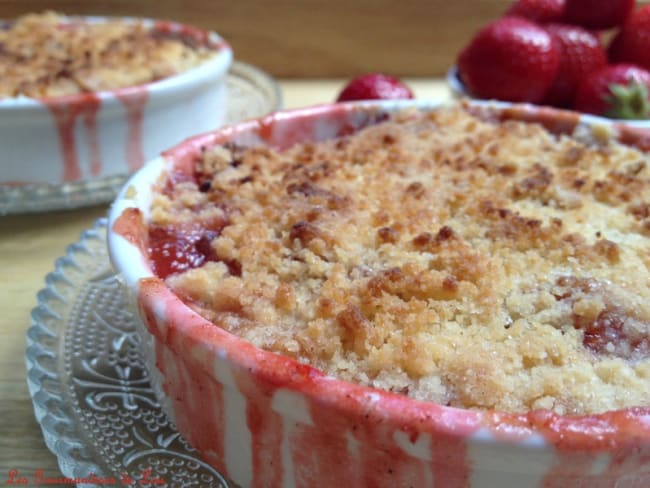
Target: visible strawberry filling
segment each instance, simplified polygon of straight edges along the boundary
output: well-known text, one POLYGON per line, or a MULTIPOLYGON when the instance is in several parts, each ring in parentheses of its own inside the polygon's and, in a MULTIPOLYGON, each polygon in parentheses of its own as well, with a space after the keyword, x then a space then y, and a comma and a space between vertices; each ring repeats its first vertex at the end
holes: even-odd
POLYGON ((205 263, 211 261, 218 261, 218 257, 210 245, 211 241, 219 235, 219 231, 199 228, 183 229, 170 226, 168 227, 152 227, 149 231, 149 253, 153 266, 154 273, 164 279, 171 275, 201 266, 205 263))
POLYGON ((585 321, 584 318, 578 316, 574 317, 574 326, 584 331, 583 344, 592 351, 598 354, 611 355, 632 361, 637 361, 650 356, 650 339, 647 333, 649 329, 648 324, 639 324, 635 319, 615 311, 605 310, 593 321, 585 321), (645 327, 646 333, 642 333, 645 327), (636 328, 635 325, 642 325, 636 328))
POLYGON ((633 304, 620 303, 616 293, 608 287, 607 283, 587 278, 563 277, 557 280, 557 285, 570 287, 563 293, 555 296, 559 300, 566 300, 573 306, 572 320, 575 328, 583 331, 583 345, 595 354, 618 357, 631 362, 636 362, 650 357, 650 323, 641 319, 635 311, 633 304), (591 300, 595 300, 603 304, 602 308, 595 317, 587 316, 576 310, 575 303, 584 298, 591 300))
POLYGON ((154 225, 149 227, 148 242, 148 252, 152 265, 154 273, 164 280, 171 275, 200 267, 208 262, 223 262, 228 268, 231 275, 236 276, 241 276, 241 264, 232 260, 222 259, 212 246, 212 241, 220 235, 223 228, 228 225, 228 218, 214 220, 207 224, 193 224, 189 226, 175 225, 154 225))

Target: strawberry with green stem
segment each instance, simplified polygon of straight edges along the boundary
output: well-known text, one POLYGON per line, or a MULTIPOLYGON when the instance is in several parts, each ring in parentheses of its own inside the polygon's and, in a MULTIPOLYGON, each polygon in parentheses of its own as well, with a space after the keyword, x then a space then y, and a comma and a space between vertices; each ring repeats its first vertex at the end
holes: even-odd
POLYGON ((646 119, 650 117, 650 72, 646 70, 630 64, 617 64, 607 66, 594 72, 583 80, 579 85, 574 103, 574 109, 579 111, 612 118, 632 120, 637 119, 646 119))

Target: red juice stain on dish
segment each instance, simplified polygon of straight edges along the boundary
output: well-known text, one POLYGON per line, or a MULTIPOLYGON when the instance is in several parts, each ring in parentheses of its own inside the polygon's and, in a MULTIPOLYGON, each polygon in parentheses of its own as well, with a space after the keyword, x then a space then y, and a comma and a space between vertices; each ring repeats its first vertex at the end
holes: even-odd
POLYGON ((139 86, 116 90, 114 93, 117 99, 121 102, 125 109, 127 124, 126 161, 128 166, 131 171, 135 171, 144 164, 145 158, 143 147, 143 131, 144 111, 146 107, 148 99, 148 89, 146 85, 139 86))
POLYGON ((224 333, 184 306, 159 278, 148 278, 141 281, 138 302, 147 329, 156 338, 156 366, 160 371, 164 379, 163 386, 166 396, 172 400, 177 426, 190 443, 199 449, 203 457, 222 474, 227 477, 231 476, 226 463, 224 386, 210 374, 206 373, 206 364, 199 359, 193 353, 197 340, 211 342, 214 335, 221 337, 224 333))
MULTIPOLYGON (((460 488, 466 488, 467 484, 450 484, 440 483, 440 479, 435 477, 439 467, 431 467, 427 462, 413 457, 404 452, 400 449, 394 448, 391 452, 392 456, 382 453, 382 457, 386 459, 385 465, 388 469, 381 477, 377 476, 377 471, 373 469, 372 461, 376 460, 376 457, 365 458, 370 462, 364 462, 365 474, 364 479, 372 483, 376 475, 377 477, 377 484, 381 483, 388 488, 394 486, 391 478, 399 480, 401 486, 431 486, 430 481, 435 480, 433 486, 439 488, 454 486, 460 488), (389 478, 390 482, 386 481, 389 478)), ((373 454, 377 454, 377 449, 373 449, 373 454)), ((372 486, 372 484, 367 484, 364 486, 372 486)))
MULTIPOLYGON (((431 467, 428 463, 409 454, 396 444, 394 437, 396 432, 391 427, 383 428, 379 419, 375 419, 361 424, 355 433, 359 447, 359 463, 361 467, 361 478, 358 486, 427 486, 431 484, 426 481, 432 478, 431 467)), ((438 488, 441 485, 434 485, 438 488)))
POLYGON ((500 116, 501 120, 512 120, 539 123, 549 131, 554 134, 571 134, 578 125, 580 121, 580 117, 577 113, 546 107, 535 107, 524 106, 518 107, 507 108, 502 111, 500 116))
POLYGON ((615 126, 618 132, 618 140, 623 144, 635 147, 641 151, 646 152, 650 151, 650 131, 648 128, 634 127, 626 125, 618 122, 615 126))
POLYGON ((272 114, 270 114, 258 120, 258 132, 259 136, 262 140, 268 144, 272 144, 273 140, 274 130, 276 123, 276 117, 272 114))
POLYGON ((97 176, 101 174, 102 168, 101 150, 99 140, 99 135, 97 127, 97 115, 100 105, 99 103, 91 105, 88 110, 84 112, 83 118, 88 140, 90 163, 90 174, 93 176, 97 176))
POLYGON ((556 453, 556 460, 553 466, 548 470, 541 483, 542 488, 574 488, 576 479, 580 479, 584 485, 589 480, 588 486, 598 488, 608 488, 613 486, 634 488, 650 486, 650 472, 646 469, 650 462, 650 446, 646 445, 642 447, 640 442, 636 442, 630 437, 627 444, 615 450, 606 447, 602 452, 595 450, 581 450, 557 448, 556 453))
POLYGON ((191 445, 209 459, 213 466, 224 474, 226 470, 225 461, 224 431, 225 421, 223 403, 223 386, 217 382, 203 371, 165 347, 167 353, 160 357, 160 363, 177 365, 174 371, 168 370, 175 380, 167 384, 168 396, 173 399, 174 405, 175 417, 182 432, 189 433, 191 445))
MULTIPOLYGON (((159 278, 147 278, 142 280, 138 300, 138 306, 145 326, 156 339, 155 353, 156 366, 163 376, 163 388, 167 397, 172 400, 177 427, 219 472, 227 475, 224 453, 224 415, 223 386, 203 370, 186 358, 176 342, 182 333, 175 329, 179 327, 192 327, 192 321, 179 317, 179 313, 187 313, 185 308, 180 308, 177 303, 169 300, 169 291, 159 278), (161 302, 166 304, 164 312, 156 305, 161 302)), ((187 342, 183 342, 183 346, 188 346, 187 342)))
POLYGON ((143 255, 147 250, 147 235, 148 231, 143 218, 142 212, 136 208, 126 208, 120 215, 113 224, 113 231, 117 234, 122 236, 129 242, 138 248, 143 255))
POLYGON ((248 371, 244 374, 235 374, 237 386, 246 399, 246 424, 251 435, 252 473, 251 487, 283 486, 284 473, 281 448, 283 441, 283 418, 272 409, 272 401, 277 388, 261 380, 256 381, 248 371))
POLYGON ((650 407, 637 407, 621 410, 610 411, 600 414, 577 416, 563 416, 548 410, 537 410, 520 414, 495 412, 486 420, 486 425, 495 436, 499 437, 499 425, 504 424, 526 427, 542 435, 549 444, 555 446, 558 451, 586 451, 597 453, 605 451, 612 452, 633 447, 641 449, 643 438, 650 436, 650 407), (648 419, 644 427, 640 428, 640 420, 643 416, 648 419))
POLYGON ((91 173, 93 169, 92 162, 101 165, 97 135, 96 115, 102 101, 96 94, 82 94, 62 97, 40 99, 42 103, 46 105, 52 114, 58 131, 60 150, 63 163, 63 181, 75 181, 82 177, 75 137, 75 128, 77 120, 80 116, 84 116, 84 122, 89 135, 91 163, 91 173))
MULTIPOLYGON (((294 477, 296 486, 307 486, 314 485, 316 481, 324 486, 362 486, 360 477, 355 468, 358 464, 357 452, 350 452, 349 443, 345 435, 347 431, 353 434, 358 427, 350 421, 332 413, 328 408, 311 400, 309 406, 310 414, 313 425, 301 423, 295 426, 291 441, 291 454, 293 462, 294 477), (312 455, 317 448, 318 456, 312 455)), ((359 445, 355 438, 354 445, 359 445)))
POLYGON ((392 402, 394 407, 404 404, 406 426, 401 422, 395 423, 386 419, 379 408, 361 401, 354 395, 346 396, 344 409, 356 413, 352 417, 333 412, 331 405, 315 400, 309 400, 309 410, 313 425, 297 425, 292 440, 292 449, 296 486, 312 486, 318 482, 325 486, 371 486, 381 487, 404 486, 469 487, 471 469, 465 439, 465 427, 471 432, 477 428, 473 418, 460 419, 459 425, 464 425, 462 432, 447 434, 432 430, 431 417, 444 418, 444 414, 437 416, 436 411, 442 408, 431 404, 423 408, 428 411, 414 412, 410 407, 411 400, 399 398, 395 400, 389 395, 378 393, 381 397, 376 406, 392 402), (421 428, 411 423, 412 412, 421 422, 421 428), (318 449, 318 457, 310 454, 314 449, 318 449), (406 447, 408 443, 412 444, 410 450, 406 447), (336 471, 331 466, 339 466, 336 471))
POLYGON ((434 467, 435 488, 442 488, 450 486, 461 487, 469 487, 470 484, 472 468, 468 450, 467 443, 462 436, 439 436, 432 435, 431 456, 434 467))
POLYGON ((546 488, 570 488, 574 486, 575 480, 590 476, 591 486, 650 486, 650 473, 647 468, 650 457, 650 447, 645 440, 650 434, 650 407, 638 407, 629 409, 606 412, 601 414, 578 416, 562 416, 548 410, 540 410, 519 414, 510 414, 499 412, 490 412, 486 420, 486 426, 495 437, 504 441, 515 440, 510 435, 502 436, 501 425, 508 425, 537 433, 543 437, 547 443, 555 449, 555 459, 540 485, 546 488), (618 483, 622 476, 630 474, 644 480, 642 484, 632 484, 618 483), (640 428, 639 418, 648 418, 644 428, 640 428), (591 475, 596 466, 598 475, 591 475), (602 462, 609 463, 603 466, 595 465, 602 462))

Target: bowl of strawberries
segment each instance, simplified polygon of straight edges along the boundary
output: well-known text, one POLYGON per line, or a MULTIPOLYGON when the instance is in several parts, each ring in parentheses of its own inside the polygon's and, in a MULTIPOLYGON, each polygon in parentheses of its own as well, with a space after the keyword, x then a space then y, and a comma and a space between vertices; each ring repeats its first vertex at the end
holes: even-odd
POLYGON ((480 29, 458 55, 456 64, 447 72, 447 81, 455 96, 552 106, 621 121, 638 126, 650 126, 650 5, 637 6, 635 0, 516 0, 506 11, 504 15, 480 29))

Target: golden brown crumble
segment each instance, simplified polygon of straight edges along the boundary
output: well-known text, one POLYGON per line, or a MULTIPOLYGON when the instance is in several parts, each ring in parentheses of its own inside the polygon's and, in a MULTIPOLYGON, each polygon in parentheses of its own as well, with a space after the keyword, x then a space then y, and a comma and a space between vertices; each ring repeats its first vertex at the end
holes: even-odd
POLYGON ((650 178, 649 155, 607 139, 552 134, 533 123, 484 121, 457 106, 428 113, 407 111, 350 136, 327 142, 298 145, 282 152, 264 147, 247 149, 230 145, 208 149, 196 169, 210 184, 181 183, 155 197, 151 227, 172 224, 180 228, 227 213, 227 224, 211 242, 212 258, 198 268, 171 275, 166 281, 193 307, 216 324, 268 350, 296 358, 343 379, 463 408, 523 411, 542 408, 573 416, 650 403, 650 178))
POLYGON ((39 14, 28 14, 7 25, 4 30, 0 25, 0 98, 17 96, 38 97, 57 96, 123 88, 159 80, 185 71, 201 63, 214 54, 211 50, 198 46, 191 46, 170 36, 154 35, 151 30, 140 22, 131 23, 120 20, 91 23, 77 17, 67 17, 51 12, 39 14))

